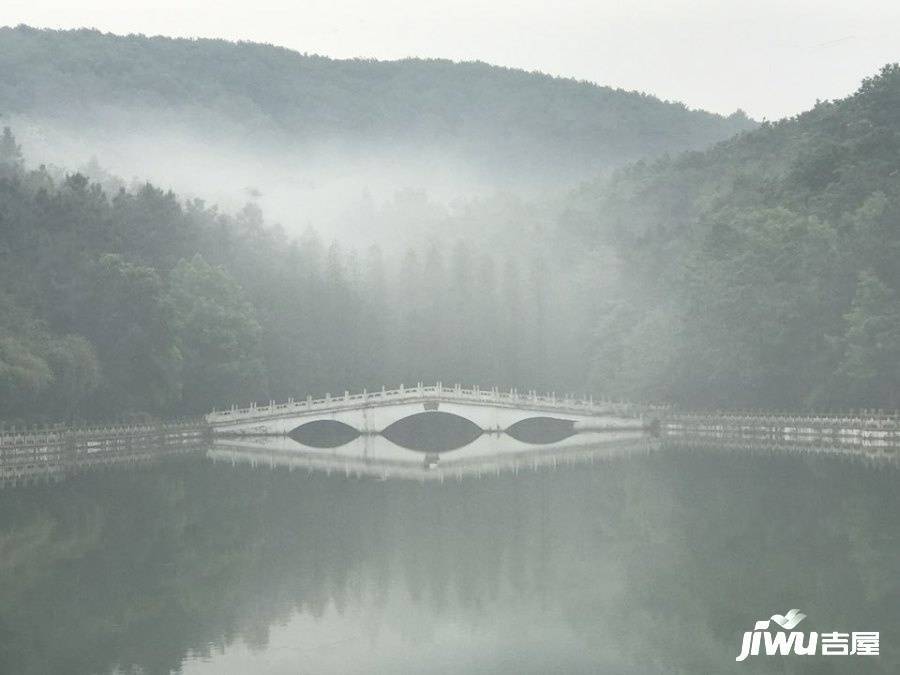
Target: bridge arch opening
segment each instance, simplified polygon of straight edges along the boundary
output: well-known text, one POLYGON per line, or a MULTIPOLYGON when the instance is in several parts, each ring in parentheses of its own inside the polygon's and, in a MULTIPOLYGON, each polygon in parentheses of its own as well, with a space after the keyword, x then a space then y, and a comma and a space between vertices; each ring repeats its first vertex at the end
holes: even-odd
POLYGON ((544 416, 538 416, 519 421, 508 428, 505 433, 515 439, 525 443, 537 444, 554 443, 568 438, 576 433, 574 421, 544 416))
POLYGON ((360 432, 347 424, 333 420, 315 420, 302 425, 288 432, 289 437, 301 444, 316 448, 332 448, 344 445, 354 440, 360 436, 360 432))
POLYGON ((394 443, 408 449, 431 453, 444 452, 462 447, 472 442, 483 434, 482 429, 472 421, 455 414, 439 411, 427 411, 414 414, 396 421, 383 430, 382 435, 394 443))

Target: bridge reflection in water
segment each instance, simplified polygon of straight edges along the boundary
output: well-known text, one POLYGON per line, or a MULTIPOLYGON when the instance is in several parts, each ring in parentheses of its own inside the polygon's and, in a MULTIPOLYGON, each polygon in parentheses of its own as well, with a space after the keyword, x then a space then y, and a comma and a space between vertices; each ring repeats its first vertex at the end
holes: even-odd
POLYGON ((288 437, 245 437, 218 439, 206 455, 216 461, 332 473, 343 473, 348 476, 371 476, 382 479, 442 480, 535 469, 544 466, 553 466, 595 461, 618 456, 651 452, 659 447, 659 440, 641 431, 616 432, 583 432, 552 443, 538 445, 524 442, 503 434, 484 434, 461 448, 439 453, 417 451, 402 447, 382 436, 364 435, 338 447, 326 448, 306 446, 288 437))

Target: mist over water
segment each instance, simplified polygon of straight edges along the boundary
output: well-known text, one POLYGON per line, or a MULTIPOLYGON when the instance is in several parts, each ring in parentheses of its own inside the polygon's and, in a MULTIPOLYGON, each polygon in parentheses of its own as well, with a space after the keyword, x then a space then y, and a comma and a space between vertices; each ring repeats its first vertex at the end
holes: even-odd
POLYGON ((91 129, 72 129, 57 120, 13 119, 12 123, 28 152, 31 165, 50 164, 67 171, 80 170, 115 194, 119 187, 139 186, 148 181, 164 189, 172 189, 185 199, 199 198, 233 215, 250 202, 261 208, 267 222, 280 224, 288 235, 296 237, 312 227, 327 241, 334 239, 363 251, 376 242, 395 252, 426 241, 461 203, 510 191, 534 199, 565 189, 569 181, 475 164, 450 144, 418 145, 408 140, 377 140, 352 142, 342 138, 296 141, 286 137, 279 142, 264 136, 255 144, 239 126, 230 133, 173 123, 171 127, 162 126, 159 120, 147 120, 137 128, 122 123, 91 129), (398 205, 405 222, 397 218, 398 205))
POLYGON ((0 538, 5 548, 0 617, 4 638, 0 670, 40 675, 121 672, 136 667, 150 673, 224 674, 297 672, 348 673, 460 672, 474 668, 487 673, 595 672, 639 673, 703 672, 826 673, 831 666, 826 658, 765 659, 735 664, 741 636, 761 616, 799 606, 817 626, 880 627, 883 637, 883 657, 854 659, 854 673, 892 673, 898 664, 887 643, 900 627, 896 466, 872 467, 856 460, 669 448, 596 462, 436 483, 349 477, 195 458, 178 459, 149 468, 85 473, 60 483, 0 490, 0 538))

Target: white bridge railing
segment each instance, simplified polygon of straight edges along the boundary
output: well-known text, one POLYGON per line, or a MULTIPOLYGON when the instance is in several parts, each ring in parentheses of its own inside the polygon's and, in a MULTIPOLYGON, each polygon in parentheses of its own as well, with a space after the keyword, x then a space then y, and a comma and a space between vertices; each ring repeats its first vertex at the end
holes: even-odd
POLYGON ((555 393, 539 394, 533 390, 522 392, 516 389, 502 391, 497 388, 483 389, 477 386, 467 388, 457 385, 446 387, 439 382, 433 386, 420 383, 410 388, 401 384, 398 389, 387 389, 371 392, 364 390, 359 393, 344 392, 342 396, 327 394, 324 398, 289 399, 285 402, 270 401, 268 405, 261 406, 256 404, 241 408, 234 406, 225 410, 214 410, 206 416, 207 423, 213 424, 281 416, 297 412, 314 411, 328 411, 383 404, 387 405, 399 402, 423 400, 449 401, 566 411, 600 415, 611 414, 636 416, 645 408, 625 403, 567 396, 559 396, 555 393))

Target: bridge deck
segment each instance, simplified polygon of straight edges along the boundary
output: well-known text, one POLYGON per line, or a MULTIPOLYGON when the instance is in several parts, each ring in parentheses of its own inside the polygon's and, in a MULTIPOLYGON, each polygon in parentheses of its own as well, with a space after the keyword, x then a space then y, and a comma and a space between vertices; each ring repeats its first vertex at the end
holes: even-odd
POLYGON ((330 395, 316 399, 309 397, 299 400, 292 399, 279 403, 272 401, 266 406, 253 405, 243 408, 233 407, 229 409, 210 413, 206 418, 209 424, 216 424, 279 417, 293 414, 311 412, 327 412, 421 401, 459 402, 533 410, 566 412, 592 416, 613 415, 627 417, 639 417, 640 409, 636 406, 624 403, 605 401, 595 401, 591 398, 581 399, 569 396, 559 397, 555 394, 539 394, 534 391, 523 393, 515 389, 504 391, 494 388, 485 390, 478 387, 464 388, 458 385, 446 388, 440 383, 433 385, 420 384, 413 387, 401 386, 397 389, 355 393, 344 392, 343 396, 334 397, 330 395))

